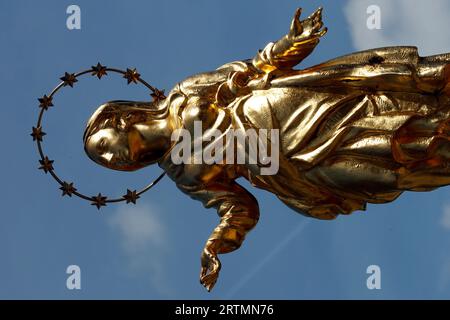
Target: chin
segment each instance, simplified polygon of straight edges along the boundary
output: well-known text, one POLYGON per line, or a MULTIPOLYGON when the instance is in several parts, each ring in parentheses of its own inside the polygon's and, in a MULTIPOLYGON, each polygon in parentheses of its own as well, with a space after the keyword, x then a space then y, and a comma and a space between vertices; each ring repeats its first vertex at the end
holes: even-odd
POLYGON ((100 164, 103 166, 109 168, 107 169, 112 169, 118 171, 128 171, 126 172, 136 171, 145 167, 146 166, 144 166, 140 164, 122 164, 118 165, 112 164, 100 164))
POLYGON ((135 162, 107 162, 109 163, 101 162, 96 162, 106 168, 111 169, 118 171, 128 171, 128 172, 132 171, 136 171, 144 168, 151 164, 151 163, 137 161, 135 162))

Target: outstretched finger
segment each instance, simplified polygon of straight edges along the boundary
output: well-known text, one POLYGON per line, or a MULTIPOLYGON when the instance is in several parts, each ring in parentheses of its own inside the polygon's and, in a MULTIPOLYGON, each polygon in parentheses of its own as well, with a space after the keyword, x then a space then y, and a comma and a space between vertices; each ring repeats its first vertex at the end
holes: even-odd
POLYGON ((295 14, 290 27, 290 35, 295 36, 301 34, 303 31, 301 23, 300 18, 302 12, 302 8, 298 8, 295 14))
POLYGON ((309 16, 309 18, 314 20, 321 19, 322 17, 323 8, 321 7, 319 7, 316 11, 309 16))
POLYGON ((326 26, 325 28, 321 30, 318 34, 319 37, 323 37, 328 31, 328 29, 326 26))
POLYGON ((295 13, 294 20, 294 21, 296 20, 300 20, 300 17, 302 12, 302 8, 297 8, 295 13))
POLYGON ((320 7, 316 10, 315 15, 317 16, 321 16, 323 11, 323 7, 320 7))

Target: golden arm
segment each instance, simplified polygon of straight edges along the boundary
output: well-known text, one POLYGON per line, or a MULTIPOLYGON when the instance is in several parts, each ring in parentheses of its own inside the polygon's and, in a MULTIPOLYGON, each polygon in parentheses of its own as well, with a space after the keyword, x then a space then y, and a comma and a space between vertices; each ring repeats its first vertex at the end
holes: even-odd
POLYGON ((207 241, 203 250, 201 258, 201 266, 200 281, 205 288, 209 291, 213 288, 217 280, 221 266, 220 261, 216 255, 231 252, 239 248, 243 242, 247 233, 256 225, 259 219, 259 209, 257 201, 249 192, 234 181, 215 182, 215 181, 199 187, 189 187, 177 186, 184 192, 194 199, 201 201, 206 208, 216 208, 217 212, 220 217, 220 222, 214 230, 207 241))
POLYGON ((296 12, 291 25, 289 33, 274 43, 270 43, 261 51, 257 55, 252 61, 254 66, 260 70, 267 73, 276 70, 290 70, 308 56, 314 49, 320 41, 320 38, 326 34, 328 28, 323 28, 322 15, 322 8, 320 8, 305 20, 300 20, 301 10, 299 7, 296 12))

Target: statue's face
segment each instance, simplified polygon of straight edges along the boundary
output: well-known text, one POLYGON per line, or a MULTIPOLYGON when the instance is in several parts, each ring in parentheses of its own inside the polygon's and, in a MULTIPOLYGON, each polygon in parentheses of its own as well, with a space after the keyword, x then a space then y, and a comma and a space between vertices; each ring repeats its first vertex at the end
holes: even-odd
POLYGON ((112 169, 129 171, 141 168, 138 162, 133 159, 130 151, 129 142, 129 133, 124 131, 120 131, 114 128, 105 128, 98 131, 94 134, 88 137, 85 143, 85 150, 90 158, 97 163, 112 169))
POLYGON ((124 101, 120 107, 121 112, 114 115, 108 114, 105 110, 109 105, 101 106, 92 117, 90 121, 97 121, 101 124, 100 129, 95 129, 93 133, 88 131, 85 140, 85 151, 92 160, 101 165, 111 169, 126 171, 133 171, 157 162, 171 146, 170 136, 172 128, 169 121, 165 119, 155 119, 145 116, 145 109, 133 109, 133 107, 127 107, 124 101))

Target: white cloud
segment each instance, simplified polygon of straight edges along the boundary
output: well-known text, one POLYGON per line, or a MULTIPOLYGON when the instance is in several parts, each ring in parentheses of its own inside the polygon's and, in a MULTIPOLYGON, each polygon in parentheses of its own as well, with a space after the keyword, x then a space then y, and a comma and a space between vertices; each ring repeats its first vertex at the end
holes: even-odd
POLYGON ((449 230, 450 230, 450 204, 449 204, 445 206, 444 205, 443 212, 441 219, 441 225, 445 228, 449 230))
POLYGON ((163 259, 168 249, 168 239, 165 227, 161 218, 157 207, 141 203, 136 206, 122 206, 109 218, 109 223, 113 230, 119 234, 122 247, 126 256, 128 257, 130 269, 133 274, 142 273, 148 274, 151 281, 157 290, 161 293, 169 294, 165 280, 163 259))
POLYGON ((422 56, 450 52, 450 38, 447 33, 449 28, 450 14, 450 1, 446 0, 435 0, 431 1, 417 0, 349 0, 344 10, 348 22, 350 26, 350 31, 354 46, 358 50, 363 50, 372 48, 388 46, 407 45, 415 46, 419 47, 419 51, 422 56), (381 11, 381 30, 371 30, 367 28, 367 20, 369 16, 366 9, 371 5, 376 5, 380 7, 381 11))

